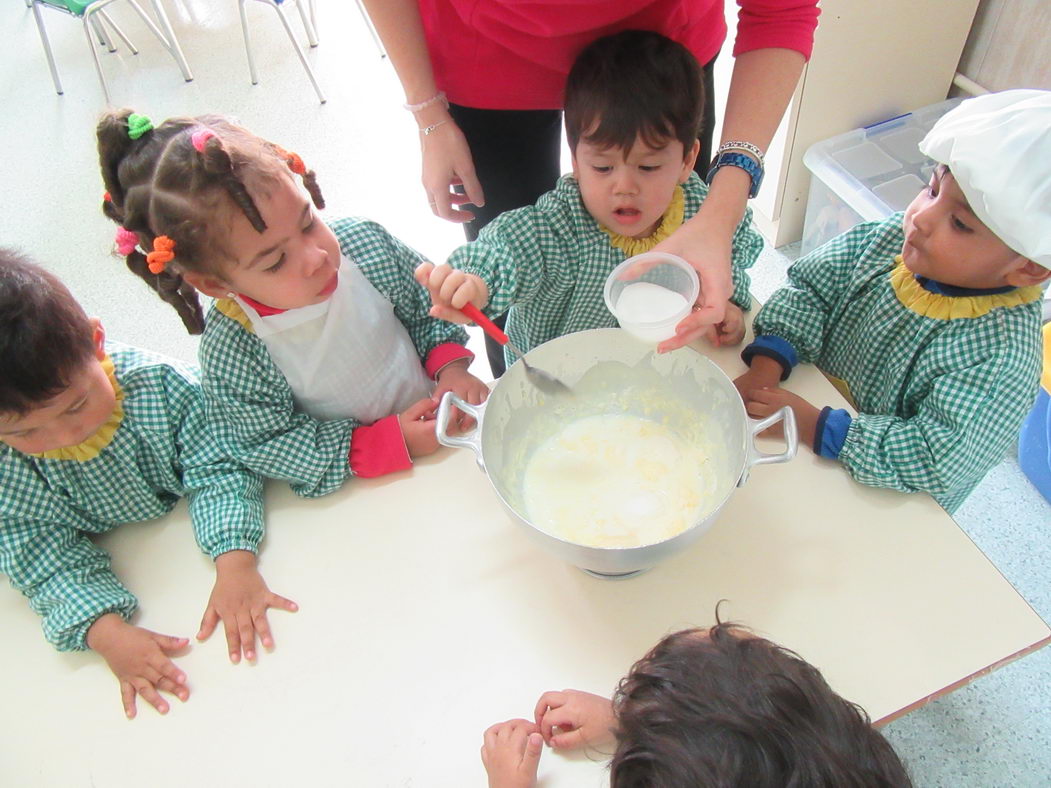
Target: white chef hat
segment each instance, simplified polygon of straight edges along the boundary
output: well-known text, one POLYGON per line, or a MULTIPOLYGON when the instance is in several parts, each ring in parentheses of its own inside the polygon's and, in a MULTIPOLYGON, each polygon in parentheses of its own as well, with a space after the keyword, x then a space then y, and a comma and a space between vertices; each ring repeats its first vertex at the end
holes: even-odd
POLYGON ((1020 89, 987 94, 966 100, 939 119, 919 145, 921 152, 936 161, 949 167, 975 215, 1011 249, 1044 267, 1051 269, 1051 91, 1020 89))

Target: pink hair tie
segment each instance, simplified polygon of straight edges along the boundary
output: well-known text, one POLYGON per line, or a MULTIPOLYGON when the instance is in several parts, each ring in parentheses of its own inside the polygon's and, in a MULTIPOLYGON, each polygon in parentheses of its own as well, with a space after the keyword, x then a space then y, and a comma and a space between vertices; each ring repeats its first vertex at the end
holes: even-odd
POLYGON ((117 251, 123 256, 127 256, 134 252, 138 243, 138 238, 136 233, 128 230, 121 225, 116 229, 115 240, 117 251))
POLYGON ((191 141, 196 151, 202 153, 204 150, 205 145, 208 140, 216 136, 210 129, 201 129, 191 134, 191 141))

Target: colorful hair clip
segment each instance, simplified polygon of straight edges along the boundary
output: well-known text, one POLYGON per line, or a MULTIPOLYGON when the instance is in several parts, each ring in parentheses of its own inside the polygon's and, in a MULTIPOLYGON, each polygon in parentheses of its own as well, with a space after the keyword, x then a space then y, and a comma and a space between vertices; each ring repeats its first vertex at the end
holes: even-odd
POLYGON ((112 202, 112 198, 110 192, 106 191, 105 190, 103 197, 103 201, 106 202, 112 202))
POLYGON ((297 154, 286 150, 280 146, 274 145, 279 156, 283 158, 292 172, 301 176, 306 173, 306 167, 301 157, 297 154))
POLYGON ((162 235, 154 238, 153 245, 153 250, 147 256, 147 262, 150 272, 154 274, 159 274, 163 273, 168 262, 175 258, 174 252, 175 244, 174 240, 167 236, 162 235))
POLYGON ((133 113, 128 116, 127 122, 128 124, 128 135, 130 139, 137 140, 155 127, 148 117, 137 113, 133 113))
POLYGON ((138 242, 138 235, 122 226, 118 226, 115 236, 115 242, 118 253, 126 257, 136 250, 138 242))
POLYGON ((208 140, 216 136, 210 129, 203 128, 194 132, 191 136, 191 141, 193 146, 198 153, 202 153, 208 140))

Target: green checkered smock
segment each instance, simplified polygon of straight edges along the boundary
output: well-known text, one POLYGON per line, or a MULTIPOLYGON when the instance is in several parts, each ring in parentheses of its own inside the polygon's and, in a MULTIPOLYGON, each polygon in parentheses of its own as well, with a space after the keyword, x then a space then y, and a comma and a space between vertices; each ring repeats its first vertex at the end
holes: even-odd
MULTIPOLYGON (((555 189, 541 196, 536 204, 503 213, 483 228, 477 240, 456 249, 447 260, 450 266, 479 276, 489 287, 489 302, 484 310, 491 318, 508 312, 506 331, 512 343, 525 352, 549 340, 575 331, 618 326, 605 304, 603 294, 605 281, 614 268, 627 258, 585 208, 576 179, 569 175, 560 177, 555 189)), ((748 310, 750 281, 747 271, 756 260, 763 246, 762 236, 752 227, 750 208, 732 238, 733 303, 748 310)), ((694 172, 684 185, 684 221, 695 215, 709 190, 694 172)), ((517 360, 505 349, 508 366, 517 360)))
MULTIPOLYGON (((354 419, 318 420, 296 409, 291 388, 262 341, 253 332, 211 306, 199 350, 206 409, 210 424, 229 454, 265 477, 288 481, 294 492, 303 497, 318 497, 338 489, 352 473, 349 460, 351 435, 360 424, 354 419)), ((439 344, 450 342, 465 344, 468 336, 462 327, 429 317, 431 303, 427 290, 414 281, 413 272, 424 258, 389 234, 377 223, 363 219, 349 218, 327 222, 336 235, 342 253, 359 267, 371 284, 391 302, 422 360, 439 344)))
POLYGON ((212 558, 231 550, 256 551, 263 534, 262 479, 225 457, 206 429, 199 382, 193 368, 113 342, 106 345, 122 390, 124 415, 110 443, 90 460, 48 459, 23 454, 0 443, 0 568, 41 617, 46 638, 60 650, 84 649, 87 630, 98 617, 111 611, 129 619, 138 601, 113 575, 108 554, 93 544, 88 534, 106 532, 124 523, 151 520, 171 511, 180 497, 187 496, 197 542, 212 558))
POLYGON ((768 335, 788 341, 802 362, 813 363, 825 373, 846 383, 859 415, 852 419, 838 458, 858 482, 901 491, 927 491, 951 514, 992 466, 1002 459, 1036 397, 1040 366, 1040 300, 994 308, 978 316, 945 318, 924 316, 906 307, 897 296, 891 276, 903 244, 902 213, 882 221, 861 224, 801 259, 789 269, 788 282, 761 308, 754 322, 755 336, 768 335))

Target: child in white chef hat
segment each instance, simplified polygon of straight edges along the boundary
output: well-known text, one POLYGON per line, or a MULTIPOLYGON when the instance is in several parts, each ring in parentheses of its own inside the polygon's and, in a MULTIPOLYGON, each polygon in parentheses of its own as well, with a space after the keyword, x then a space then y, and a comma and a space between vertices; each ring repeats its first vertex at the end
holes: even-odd
POLYGON ((820 456, 837 460, 861 483, 907 491, 928 491, 951 513, 1006 452, 1036 396, 1040 371, 1041 286, 1051 274, 1051 91, 1013 90, 968 99, 941 118, 919 146, 937 165, 927 186, 901 214, 856 226, 793 264, 786 284, 772 296, 754 320, 756 339, 741 354, 751 369, 735 381, 752 415, 761 417, 787 404, 794 409, 803 437, 820 456), (779 386, 799 362, 814 363, 843 390, 858 412, 816 406, 779 386))

